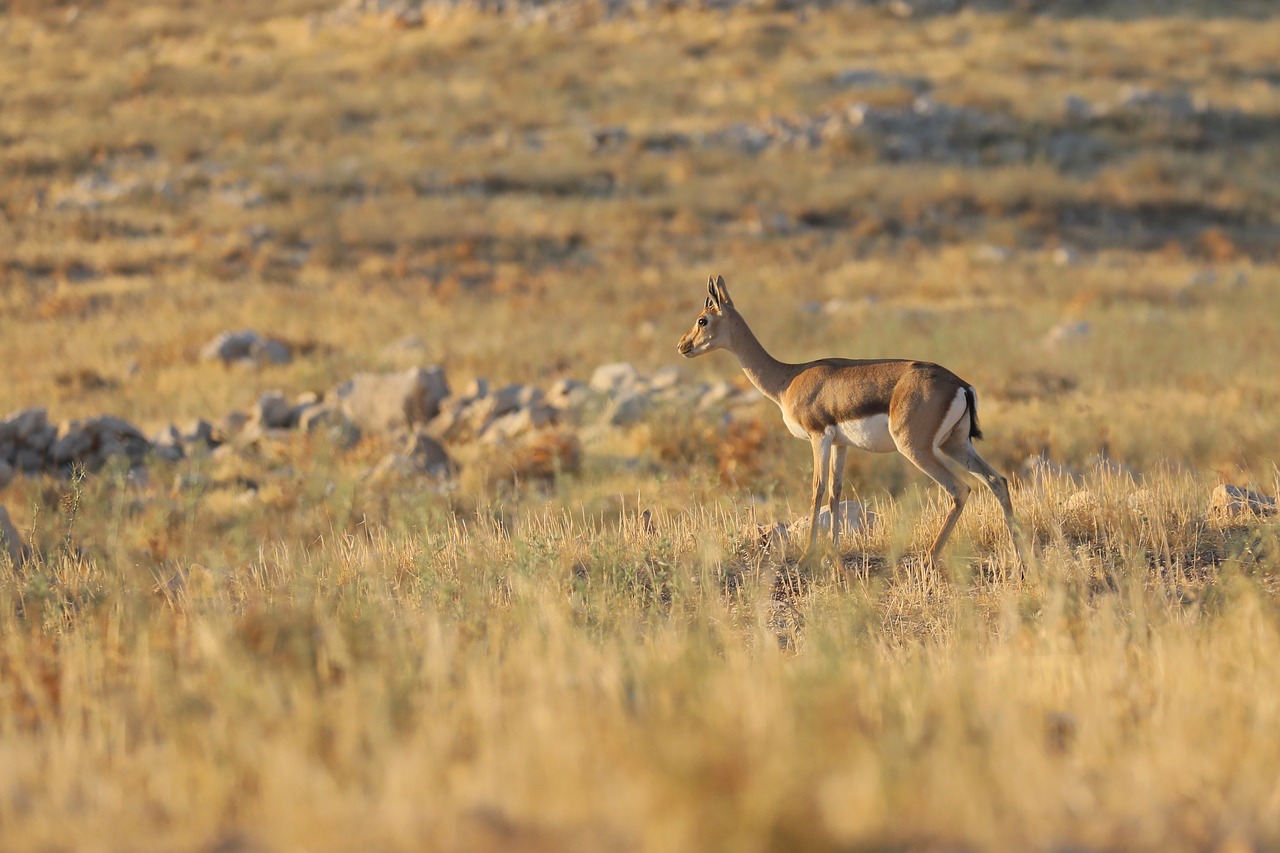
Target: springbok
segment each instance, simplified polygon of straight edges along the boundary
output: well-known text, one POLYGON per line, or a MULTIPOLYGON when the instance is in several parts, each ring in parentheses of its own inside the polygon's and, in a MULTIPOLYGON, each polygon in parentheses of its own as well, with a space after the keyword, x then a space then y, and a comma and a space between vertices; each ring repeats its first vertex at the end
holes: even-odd
POLYGON ((809 551, 817 542, 818 518, 823 495, 829 491, 833 543, 839 542, 839 511, 846 455, 849 446, 880 454, 897 450, 946 490, 952 500, 951 509, 930 550, 929 559, 934 564, 952 532, 971 492, 970 486, 944 463, 940 452, 987 485, 1001 504, 1010 536, 1014 538, 1012 507, 1007 480, 979 455, 971 442, 981 438, 974 388, 947 369, 932 363, 900 359, 853 359, 829 358, 798 364, 779 362, 765 350, 733 304, 722 276, 708 280, 708 297, 691 330, 678 341, 678 352, 689 359, 722 348, 735 355, 748 379, 781 409, 784 424, 793 435, 811 442, 814 462, 812 514, 810 520, 809 551))

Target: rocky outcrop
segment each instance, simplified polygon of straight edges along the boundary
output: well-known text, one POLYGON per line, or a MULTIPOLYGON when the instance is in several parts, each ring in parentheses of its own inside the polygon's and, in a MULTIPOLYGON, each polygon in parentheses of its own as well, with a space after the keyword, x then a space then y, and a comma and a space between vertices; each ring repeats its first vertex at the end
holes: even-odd
POLYGON ((219 361, 227 365, 260 366, 270 364, 286 364, 292 361, 293 355, 292 348, 287 342, 263 336, 252 330, 223 332, 207 343, 200 352, 201 359, 208 361, 219 361))
POLYGON ((414 368, 400 373, 359 373, 333 391, 333 401, 350 420, 362 430, 375 433, 410 429, 417 425, 427 423, 439 414, 441 403, 449 397, 449 387, 442 367, 435 366, 426 368, 414 368))

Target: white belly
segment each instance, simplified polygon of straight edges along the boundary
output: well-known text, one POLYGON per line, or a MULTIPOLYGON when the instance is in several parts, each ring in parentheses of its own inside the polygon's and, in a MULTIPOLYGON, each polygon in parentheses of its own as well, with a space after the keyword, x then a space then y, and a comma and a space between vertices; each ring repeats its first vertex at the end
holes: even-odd
POLYGON ((889 429, 889 419, 887 414, 880 414, 842 422, 833 427, 835 444, 848 446, 872 452, 883 453, 894 452, 897 448, 889 429))

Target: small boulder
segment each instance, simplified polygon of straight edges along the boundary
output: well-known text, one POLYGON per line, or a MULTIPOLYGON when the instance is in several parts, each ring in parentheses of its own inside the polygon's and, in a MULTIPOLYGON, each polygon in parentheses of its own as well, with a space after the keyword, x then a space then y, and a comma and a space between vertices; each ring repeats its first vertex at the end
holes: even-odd
POLYGON ((214 426, 209 422, 203 419, 195 419, 187 424, 181 431, 181 438, 184 446, 191 446, 197 444, 202 444, 211 447, 221 443, 214 426))
POLYGON ((594 390, 614 396, 625 390, 633 389, 640 381, 639 373, 634 366, 625 362, 620 362, 601 365, 595 369, 590 380, 590 387, 594 390))
POLYGON ((402 372, 382 374, 361 373, 339 386, 335 392, 336 401, 344 413, 365 432, 383 432, 408 428, 428 422, 439 413, 441 404, 449 395, 449 389, 442 366, 417 368, 402 372))
POLYGON ((253 365, 276 364, 288 364, 292 359, 292 349, 288 343, 280 340, 263 337, 251 329, 233 332, 223 332, 207 343, 200 352, 201 359, 208 361, 220 361, 225 364, 244 364, 253 365))
POLYGON ((652 400, 646 392, 632 390, 622 393, 611 402, 606 413, 606 422, 614 426, 626 426, 639 422, 648 413, 652 406, 652 400))
POLYGON ((13 480, 16 475, 16 470, 10 462, 4 459, 0 459, 0 489, 4 488, 13 480))
POLYGON ((20 534, 10 518, 6 508, 0 505, 0 553, 7 556, 12 566, 16 568, 21 566, 26 560, 30 553, 20 534))
POLYGON ((545 398, 548 404, 562 410, 575 410, 584 404, 590 396, 588 386, 584 383, 567 377, 556 381, 547 391, 545 398))
POLYGON ((1235 518, 1247 515, 1258 516, 1269 516, 1275 514, 1277 510, 1276 498, 1230 484, 1222 484, 1214 489, 1210 501, 1210 512, 1224 517, 1235 518))
MULTIPOLYGON (((857 501, 845 500, 836 505, 842 533, 855 532, 870 526, 875 522, 876 514, 857 501)), ((824 506, 820 509, 817 519, 818 530, 831 530, 831 511, 829 506, 824 506)), ((793 536, 808 530, 810 520, 807 514, 797 519, 790 525, 789 531, 793 536)))
POLYGON ((284 395, 277 390, 263 395, 259 398, 251 412, 250 423, 264 429, 287 429, 295 425, 293 418, 295 414, 294 409, 284 395))
POLYGON ((360 428, 336 407, 323 404, 317 404, 300 409, 297 414, 297 428, 308 434, 326 434, 335 444, 344 449, 354 446, 361 438, 360 428))
POLYGON ((153 452, 161 459, 172 462, 181 460, 185 455, 182 437, 181 433, 176 426, 170 425, 157 433, 150 439, 153 452))
POLYGON ((1054 346, 1081 341, 1090 337, 1093 331, 1090 323, 1082 321, 1078 322, 1066 322, 1060 323, 1048 331, 1043 340, 1044 344, 1048 346, 1054 346))
POLYGON ((391 474, 402 476, 419 476, 424 475, 439 480, 451 479, 457 472, 457 466, 441 444, 420 430, 415 430, 408 438, 403 449, 399 452, 388 455, 371 471, 371 476, 376 479, 391 474))

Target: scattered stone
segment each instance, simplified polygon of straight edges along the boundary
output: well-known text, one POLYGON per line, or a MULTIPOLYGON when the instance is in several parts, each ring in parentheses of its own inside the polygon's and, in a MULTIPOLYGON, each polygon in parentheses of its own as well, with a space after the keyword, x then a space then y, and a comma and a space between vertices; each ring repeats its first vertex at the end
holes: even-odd
POLYGON ((1092 333, 1092 327, 1090 323, 1083 321, 1066 321, 1051 328, 1042 340, 1045 345, 1052 346, 1060 345, 1084 340, 1090 337, 1092 333))
POLYGON ((250 426, 256 426, 262 429, 287 429, 297 424, 293 420, 295 413, 287 398, 280 391, 273 391, 261 396, 251 411, 250 426))
POLYGON ((1099 504, 1097 496, 1091 492, 1082 489, 1068 496, 1062 505, 1064 517, 1081 517, 1090 516, 1098 510, 1099 504))
POLYGON ((207 343, 200 353, 201 360, 220 361, 227 365, 242 364, 257 366, 268 364, 286 364, 292 361, 292 347, 287 343, 278 339, 266 338, 251 330, 244 330, 233 332, 223 332, 207 343))
POLYGON ((340 449, 349 449, 359 442, 361 435, 361 429, 336 407, 324 404, 316 404, 303 407, 297 411, 297 428, 308 434, 325 433, 340 449))
POLYGON ((1210 501, 1210 512, 1224 517, 1235 518, 1247 515, 1258 516, 1270 516, 1277 512, 1277 498, 1230 484, 1222 484, 1214 489, 1210 501))
POLYGON ((373 433, 407 429, 419 424, 425 424, 438 415, 442 401, 449 397, 449 389, 442 366, 434 366, 427 368, 415 368, 404 372, 383 374, 361 373, 339 386, 335 391, 335 398, 342 411, 363 431, 373 433))
POLYGON ((12 567, 17 568, 24 564, 29 556, 29 550, 11 520, 6 508, 0 505, 0 553, 7 556, 12 567))
POLYGON ((174 462, 181 460, 185 455, 182 435, 176 426, 170 425, 157 433, 150 440, 154 454, 165 461, 174 462))
POLYGON ((245 412, 238 410, 233 410, 224 415, 220 420, 218 428, 225 435, 234 435, 242 431, 250 421, 250 416, 245 412))
POLYGON ((1063 246, 1055 249, 1051 256, 1054 263, 1059 266, 1066 267, 1076 266, 1080 260, 1079 252, 1072 248, 1063 246))
POLYGON ((181 432, 181 439, 184 446, 189 446, 197 444, 202 444, 211 447, 221 443, 212 424, 203 419, 195 419, 187 424, 181 432))
POLYGON ((593 373, 589 384, 592 389, 611 395, 616 395, 623 391, 635 388, 640 382, 638 371, 631 364, 623 362, 600 365, 593 373))
MULTIPOLYGON (((874 525, 876 515, 857 501, 845 500, 836 505, 842 533, 854 532, 874 525)), ((796 519, 789 527, 790 535, 796 535, 808 531, 810 519, 807 514, 796 519)), ((831 512, 829 506, 823 506, 819 512, 817 522, 818 530, 831 530, 831 512)))
POLYGON ((610 402, 605 414, 605 421, 614 426, 629 426, 642 420, 652 406, 652 401, 647 393, 632 390, 621 394, 610 402))
POLYGON ((785 548, 790 540, 791 536, 787 525, 780 522, 772 525, 758 524, 747 525, 742 532, 742 538, 753 548, 765 551, 773 551, 785 548))
POLYGON ((2 489, 12 482, 16 474, 16 470, 12 464, 6 459, 0 458, 0 489, 2 489))
POLYGON ((548 404, 562 410, 576 410, 586 402, 590 395, 586 384, 570 378, 563 378, 556 381, 547 392, 546 397, 548 404))
POLYGON ((424 475, 440 480, 452 478, 457 472, 457 466, 450 457, 444 446, 420 430, 415 430, 409 436, 403 449, 386 457, 376 466, 370 476, 376 479, 391 474, 402 476, 413 476, 424 475))
POLYGON ((737 387, 726 381, 721 381, 711 385, 700 397, 697 405, 700 410, 705 410, 726 403, 739 393, 737 387))
POLYGON ((138 428, 120 418, 112 416, 100 416, 80 421, 65 421, 58 430, 56 438, 48 450, 48 456, 52 464, 63 467, 78 464, 89 470, 96 470, 110 457, 124 455, 137 462, 151 450, 151 444, 138 428))

